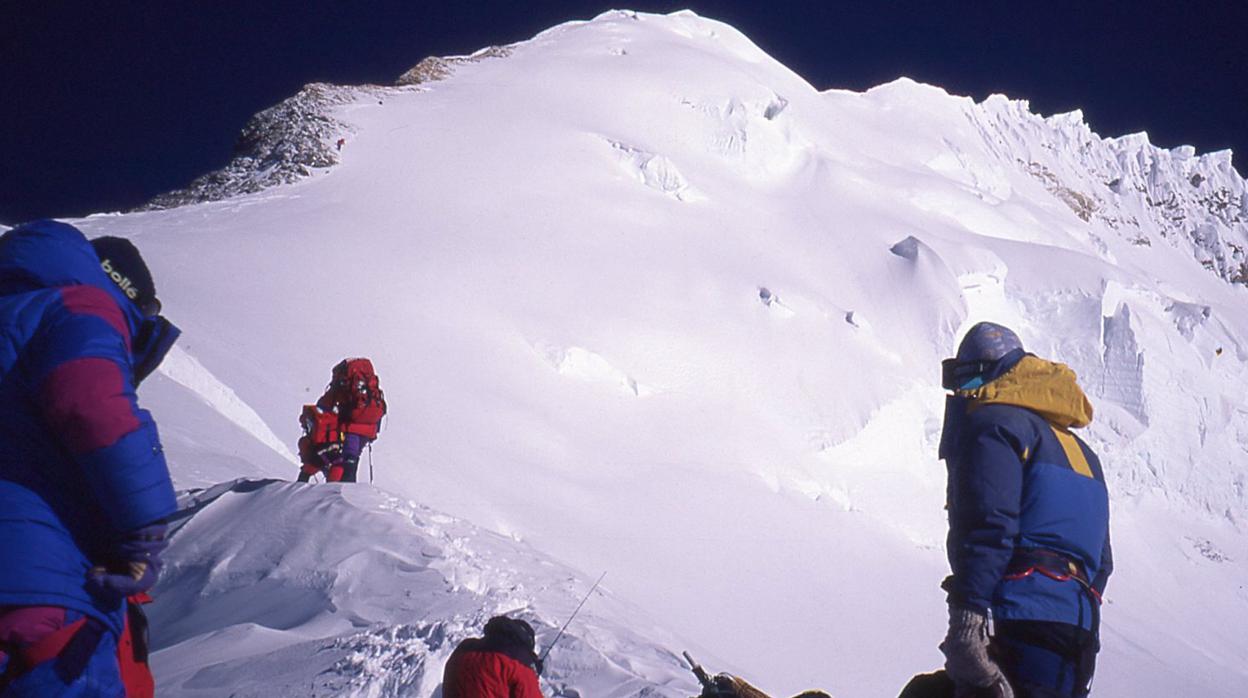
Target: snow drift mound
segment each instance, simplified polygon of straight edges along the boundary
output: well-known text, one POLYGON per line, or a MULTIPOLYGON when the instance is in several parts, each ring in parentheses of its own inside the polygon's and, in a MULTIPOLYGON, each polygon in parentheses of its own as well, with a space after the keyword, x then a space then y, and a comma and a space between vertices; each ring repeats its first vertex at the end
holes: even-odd
MULTIPOLYGON (((267 480, 239 480, 183 494, 163 575, 150 608, 155 668, 161 696, 438 696, 443 664, 459 640, 478 633, 489 616, 504 613, 527 620, 537 629, 539 646, 547 646, 590 585, 590 578, 535 551, 528 546, 365 486, 306 485, 267 480)), ((542 682, 547 696, 688 696, 696 692, 693 680, 671 649, 681 647, 674 638, 648 626, 641 614, 599 587, 550 655, 542 682)))

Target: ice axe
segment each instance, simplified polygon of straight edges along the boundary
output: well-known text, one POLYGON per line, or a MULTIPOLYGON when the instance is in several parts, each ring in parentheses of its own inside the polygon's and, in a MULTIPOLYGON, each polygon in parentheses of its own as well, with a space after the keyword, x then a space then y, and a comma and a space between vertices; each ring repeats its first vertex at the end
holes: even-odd
POLYGON ((608 572, 604 571, 579 604, 559 631, 554 639, 541 654, 538 659, 538 667, 543 666, 546 658, 562 636, 572 621, 576 616, 592 594, 598 587, 608 572))
MULTIPOLYGON (((696 698, 769 698, 769 696, 743 679, 723 672, 712 677, 686 650, 683 655, 702 687, 702 693, 696 698)), ((827 693, 816 690, 801 693, 793 698, 832 698, 827 693)))

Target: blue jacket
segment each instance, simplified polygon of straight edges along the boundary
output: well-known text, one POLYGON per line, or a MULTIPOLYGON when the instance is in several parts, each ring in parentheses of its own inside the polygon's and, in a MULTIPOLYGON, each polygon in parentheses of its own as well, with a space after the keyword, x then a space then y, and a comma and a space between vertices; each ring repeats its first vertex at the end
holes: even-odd
POLYGON ((109 562, 110 551, 124 533, 167 517, 176 510, 174 493, 154 422, 148 413, 138 407, 135 392, 135 339, 150 331, 150 324, 104 273, 92 246, 75 227, 54 221, 39 221, 10 230, 0 237, 0 445, 0 605, 50 605, 73 609, 101 620, 119 634, 124 614, 122 599, 93 596, 84 585, 89 568, 109 562))
POLYGON ((950 524, 947 550, 953 574, 947 583, 951 601, 983 611, 990 609, 997 620, 1035 620, 1067 623, 1095 631, 1096 606, 1112 568, 1108 523, 1108 496, 1102 469, 1095 453, 1069 429, 1088 425, 1093 410, 1069 367, 1020 353, 1004 361, 1000 374, 980 387, 957 392, 949 398, 940 452, 948 467, 947 500, 950 524), (1074 579, 1061 580, 1039 572, 1030 573, 1010 564, 1018 550, 1036 548, 1057 553, 1082 565, 1094 595, 1074 579))

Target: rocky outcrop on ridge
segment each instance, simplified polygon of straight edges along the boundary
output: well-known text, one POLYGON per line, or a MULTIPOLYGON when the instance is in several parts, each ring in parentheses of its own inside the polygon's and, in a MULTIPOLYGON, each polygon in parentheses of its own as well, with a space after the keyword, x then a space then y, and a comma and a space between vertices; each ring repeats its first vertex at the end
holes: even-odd
POLYGON ((456 67, 461 65, 478 62, 491 58, 500 58, 508 56, 512 53, 512 47, 506 45, 487 47, 467 56, 453 56, 447 57, 429 56, 422 60, 399 77, 396 82, 397 85, 416 85, 443 80, 453 75, 456 67))
MULTIPOLYGON (((355 131, 352 126, 332 116, 333 108, 382 91, 387 88, 375 86, 342 86, 323 83, 312 83, 290 98, 253 116, 243 128, 235 144, 231 161, 223 168, 197 178, 185 188, 159 195, 137 210, 160 210, 258 192, 278 185, 292 183, 312 175, 314 171, 332 167, 339 163, 337 141, 355 131)), ((453 75, 457 66, 511 55, 511 46, 491 46, 467 56, 427 57, 401 75, 395 83, 399 86, 411 86, 443 80, 453 75)))
POLYGON ((243 128, 235 145, 232 159, 224 168, 199 177, 185 188, 157 196, 139 210, 159 210, 197 203, 220 200, 294 182, 309 176, 316 170, 332 167, 338 163, 337 140, 353 132, 352 126, 331 116, 332 108, 347 103, 378 88, 341 86, 313 82, 290 98, 253 116, 243 128))

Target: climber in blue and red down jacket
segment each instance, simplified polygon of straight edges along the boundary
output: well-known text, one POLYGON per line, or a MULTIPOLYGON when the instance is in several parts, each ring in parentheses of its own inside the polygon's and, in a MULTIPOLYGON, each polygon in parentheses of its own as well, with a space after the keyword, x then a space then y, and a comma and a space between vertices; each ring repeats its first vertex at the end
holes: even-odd
POLYGON ((496 615, 485 624, 483 637, 466 639, 456 647, 445 666, 442 693, 443 698, 542 698, 538 680, 541 669, 541 661, 535 653, 535 634, 531 625, 525 621, 496 615))
POLYGON ((74 226, 54 221, 40 221, 11 229, 0 238, 0 464, 0 696, 150 696, 154 688, 146 665, 145 622, 138 607, 156 580, 165 543, 165 519, 176 511, 174 493, 154 421, 136 402, 136 385, 156 367, 179 333, 161 315, 150 273, 131 242, 118 238, 101 238, 90 243, 74 226))
POLYGON ((953 573, 946 581, 950 619, 948 634, 940 647, 946 656, 946 670, 961 695, 1028 696, 1087 696, 1099 647, 1099 607, 1112 566, 1107 488, 1099 461, 1088 445, 1070 431, 1090 424, 1093 410, 1070 368, 1027 354, 1015 332, 994 323, 980 323, 969 329, 954 358, 944 361, 943 386, 950 390, 939 454, 948 466, 948 555, 953 573))

